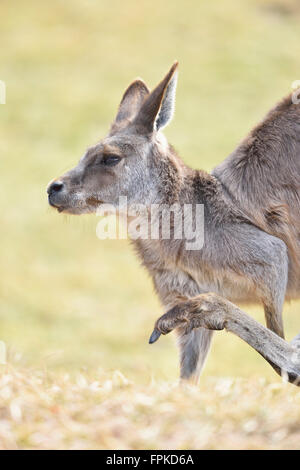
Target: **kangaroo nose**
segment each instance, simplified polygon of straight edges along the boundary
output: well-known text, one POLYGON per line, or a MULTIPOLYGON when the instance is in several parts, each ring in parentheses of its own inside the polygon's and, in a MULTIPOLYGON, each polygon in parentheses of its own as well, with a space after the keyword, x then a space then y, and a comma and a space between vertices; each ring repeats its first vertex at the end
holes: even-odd
POLYGON ((47 189, 48 194, 50 195, 54 193, 60 192, 65 184, 60 181, 56 181, 51 184, 50 185, 47 189))

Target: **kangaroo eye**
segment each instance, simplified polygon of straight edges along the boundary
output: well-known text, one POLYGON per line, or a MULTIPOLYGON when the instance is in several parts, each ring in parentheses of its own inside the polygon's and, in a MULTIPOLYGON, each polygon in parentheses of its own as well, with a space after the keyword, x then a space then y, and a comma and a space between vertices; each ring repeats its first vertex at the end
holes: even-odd
POLYGON ((114 166, 118 164, 120 162, 121 158, 120 156, 111 154, 109 155, 104 155, 101 161, 101 164, 107 166, 114 166))

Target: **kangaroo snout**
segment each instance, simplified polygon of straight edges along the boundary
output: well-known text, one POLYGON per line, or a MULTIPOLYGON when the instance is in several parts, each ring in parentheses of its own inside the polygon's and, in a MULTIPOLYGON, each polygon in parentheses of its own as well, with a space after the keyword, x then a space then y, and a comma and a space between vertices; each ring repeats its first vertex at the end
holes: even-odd
POLYGON ((50 196, 54 193, 61 191, 63 189, 64 183, 60 181, 54 181, 48 186, 47 191, 48 195, 50 196))
POLYGON ((64 187, 64 183, 61 181, 58 180, 50 182, 47 188, 48 197, 48 201, 51 206, 57 208, 59 211, 62 207, 61 194, 64 187))

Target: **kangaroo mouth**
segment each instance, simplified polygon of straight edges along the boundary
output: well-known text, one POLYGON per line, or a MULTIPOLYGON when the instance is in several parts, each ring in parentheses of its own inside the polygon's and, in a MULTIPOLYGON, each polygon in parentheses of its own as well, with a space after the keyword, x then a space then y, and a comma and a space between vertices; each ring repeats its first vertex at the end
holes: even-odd
POLYGON ((57 206, 53 204, 49 204, 60 213, 64 211, 66 208, 62 206, 57 206))
MULTIPOLYGON (((64 212, 69 213, 73 213, 73 209, 72 207, 66 204, 59 203, 55 201, 53 201, 49 196, 48 201, 50 206, 54 209, 55 209, 60 213, 64 212)), ((74 213, 78 213, 76 212, 78 211, 74 212, 74 213)))
POLYGON ((58 212, 62 212, 64 209, 65 208, 61 205, 58 205, 53 202, 50 197, 49 195, 48 200, 48 202, 50 206, 57 210, 58 212))
POLYGON ((93 196, 88 198, 84 201, 81 202, 84 204, 76 204, 72 203, 67 205, 66 201, 60 203, 59 201, 53 200, 55 198, 49 196, 48 199, 49 205, 55 209, 60 213, 65 212, 63 213, 77 215, 84 213, 93 212, 103 203, 103 201, 93 196))

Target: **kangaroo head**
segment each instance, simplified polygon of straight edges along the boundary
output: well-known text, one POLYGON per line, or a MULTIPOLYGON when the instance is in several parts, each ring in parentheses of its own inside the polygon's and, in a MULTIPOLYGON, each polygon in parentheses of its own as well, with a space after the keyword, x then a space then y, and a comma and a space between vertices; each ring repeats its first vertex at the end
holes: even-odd
POLYGON ((123 96, 115 119, 107 136, 97 144, 89 148, 79 162, 77 166, 50 183, 47 190, 50 205, 65 213, 78 214, 90 212, 95 212, 100 204, 105 203, 117 206, 120 196, 126 196, 129 204, 141 203, 147 205, 153 203, 159 203, 167 184, 166 172, 176 171, 176 166, 171 156, 172 152, 166 140, 161 131, 171 120, 174 112, 176 84, 177 78, 177 62, 175 62, 166 76, 151 93, 142 80, 137 79, 128 87, 123 96))

